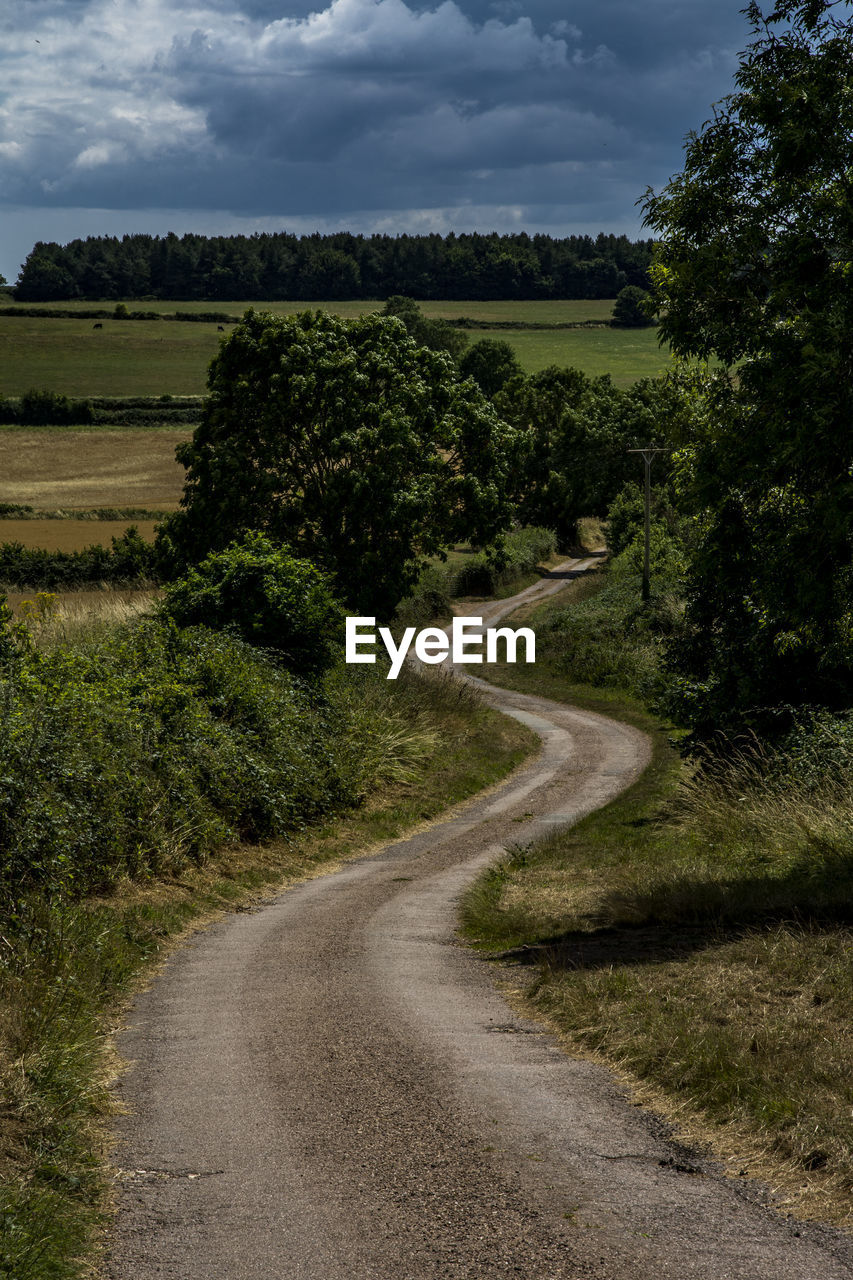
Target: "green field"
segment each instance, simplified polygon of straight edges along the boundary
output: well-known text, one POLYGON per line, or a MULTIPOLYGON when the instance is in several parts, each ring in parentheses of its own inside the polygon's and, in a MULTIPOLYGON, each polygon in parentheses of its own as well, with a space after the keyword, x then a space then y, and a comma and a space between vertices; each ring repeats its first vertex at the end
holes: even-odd
MULTIPOLYGON (((598 300, 575 300, 481 301, 459 300, 425 301, 417 303, 425 314, 432 318, 451 318, 463 316, 479 321, 554 324, 591 322, 604 323, 609 321, 614 304, 612 299, 598 300)), ((280 314, 290 314, 318 308, 347 317, 381 310, 384 303, 380 301, 252 301, 248 300, 220 301, 126 300, 127 310, 153 311, 172 316, 177 311, 193 314, 209 313, 216 311, 238 316, 251 307, 280 314)), ((89 311, 94 310, 113 310, 114 301, 73 301, 38 303, 20 303, 20 309, 89 311)), ((10 299, 4 306, 16 306, 10 299)))
MULTIPOLYGON (((77 396, 186 395, 204 392, 207 368, 221 336, 215 323, 104 320, 102 329, 94 329, 92 320, 1 316, 0 321, 0 396, 16 396, 33 387, 77 396)), ((574 365, 592 376, 610 372, 616 385, 626 386, 641 377, 655 374, 667 367, 667 354, 659 349, 655 330, 596 329, 468 330, 472 342, 487 336, 510 341, 527 373, 552 365, 574 365)), ((485 321, 558 324, 607 321, 613 302, 458 302, 424 303, 423 311, 432 316, 462 316, 485 321)), ((349 316, 380 309, 381 303, 343 302, 309 304, 281 302, 254 305, 283 314, 315 307, 349 316)), ((165 312, 221 310, 240 315, 250 303, 169 303, 135 304, 165 312)), ((58 307, 84 310, 99 305, 91 303, 56 303, 58 307)))
POLYGON ((507 341, 512 345, 525 372, 531 374, 552 365, 576 367, 591 377, 610 374, 615 385, 625 388, 643 377, 657 376, 670 366, 669 350, 659 346, 656 328, 625 330, 606 328, 567 330, 503 330, 485 335, 483 331, 468 330, 472 342, 487 336, 507 341))
POLYGON ((103 330, 94 330, 92 320, 78 320, 0 317, 0 396, 20 395, 30 388, 46 389, 74 396, 118 396, 174 394, 198 394, 204 391, 207 366, 219 347, 217 325, 153 321, 125 322, 104 321, 103 330))

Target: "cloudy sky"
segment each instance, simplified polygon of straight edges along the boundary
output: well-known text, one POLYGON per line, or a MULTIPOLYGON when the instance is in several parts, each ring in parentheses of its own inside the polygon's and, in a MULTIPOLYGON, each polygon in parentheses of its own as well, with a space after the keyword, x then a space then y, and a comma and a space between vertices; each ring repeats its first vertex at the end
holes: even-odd
POLYGON ((680 167, 683 136, 708 118, 710 104, 729 92, 738 54, 750 37, 737 0, 340 0, 233 0, 4 0, 0 12, 0 272, 12 281, 34 241, 141 230, 155 232, 351 229, 356 231, 541 230, 557 235, 605 230, 641 234, 636 201, 649 185, 658 188, 680 167))

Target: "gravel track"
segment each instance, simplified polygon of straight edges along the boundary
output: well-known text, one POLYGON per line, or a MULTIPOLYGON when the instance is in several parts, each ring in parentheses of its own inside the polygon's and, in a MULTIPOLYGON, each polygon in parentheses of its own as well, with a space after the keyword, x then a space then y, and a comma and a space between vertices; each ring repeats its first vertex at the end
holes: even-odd
MULTIPOLYGON (((853 1276, 853 1242, 837 1232, 784 1219, 765 1206, 753 1183, 727 1181, 699 1157, 672 1144, 656 1118, 633 1106, 605 1068, 566 1056, 542 1027, 515 1016, 497 990, 493 969, 457 942, 454 919, 459 892, 510 843, 526 842, 607 802, 635 778, 649 759, 645 736, 628 726, 541 699, 482 686, 490 702, 538 731, 543 752, 497 789, 458 808, 446 820, 325 877, 303 883, 256 910, 232 913, 182 947, 135 1004, 118 1050, 132 1065, 118 1088, 127 1111, 118 1124, 118 1214, 103 1275, 112 1280, 308 1280, 653 1280, 834 1280, 853 1276)), ((573 562, 513 600, 483 607, 488 624, 558 588, 587 563, 573 562)))

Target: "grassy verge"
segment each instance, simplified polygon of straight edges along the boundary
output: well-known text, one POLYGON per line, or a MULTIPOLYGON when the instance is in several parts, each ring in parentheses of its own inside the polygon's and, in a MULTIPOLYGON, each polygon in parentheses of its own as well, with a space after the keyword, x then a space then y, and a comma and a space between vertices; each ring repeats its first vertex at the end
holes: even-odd
MULTIPOLYGON (((801 1214, 853 1228, 853 1034, 849 1018, 853 989, 850 957, 853 940, 853 837, 849 788, 845 783, 777 778, 754 762, 734 759, 713 778, 692 778, 667 739, 667 727, 651 720, 636 700, 619 689, 573 684, 564 644, 546 645, 536 666, 490 667, 487 677, 499 684, 573 703, 638 724, 652 733, 655 759, 643 777, 617 801, 569 830, 514 854, 479 880, 463 902, 463 929, 476 945, 530 962, 530 978, 519 999, 527 1010, 551 1022, 573 1049, 613 1065, 633 1084, 638 1096, 669 1115, 686 1138, 710 1145, 734 1175, 749 1172, 764 1178, 801 1214)), ((581 580, 532 617, 535 622, 598 589, 581 580)))
MULTIPOLYGON (((9 897, 0 939, 0 1079, 4 1098, 0 1121, 0 1274, 20 1280, 68 1280, 88 1273, 98 1232, 110 1209, 105 1128, 110 1106, 109 1081, 114 1069, 109 1043, 124 997, 187 931, 199 927, 220 913, 276 893, 437 816, 442 810, 504 777, 534 746, 532 734, 482 708, 458 682, 408 673, 392 686, 372 669, 341 670, 328 678, 324 696, 348 732, 329 739, 330 766, 343 775, 363 777, 361 805, 308 821, 296 817, 285 837, 262 843, 219 842, 204 857, 188 856, 178 848, 190 835, 174 830, 174 856, 165 848, 144 870, 110 876, 108 888, 81 897, 55 890, 55 876, 38 889, 9 897)), ((99 643, 100 622, 91 634, 71 638, 78 653, 99 643)), ((44 638, 47 645, 70 641, 65 635, 44 638)), ((82 805, 86 784, 83 778, 76 793, 82 805)), ((310 789, 315 783, 300 776, 299 785, 310 789)), ((43 820, 53 822, 55 805, 43 820)))

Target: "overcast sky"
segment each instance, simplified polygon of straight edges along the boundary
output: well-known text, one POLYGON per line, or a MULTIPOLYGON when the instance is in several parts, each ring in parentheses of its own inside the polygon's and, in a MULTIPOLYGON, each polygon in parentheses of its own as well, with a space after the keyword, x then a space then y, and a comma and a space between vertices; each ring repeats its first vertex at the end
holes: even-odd
POLYGON ((450 0, 439 3, 387 0, 290 0, 3 0, 0 16, 0 272, 12 281, 34 241, 139 231, 251 232, 257 229, 386 231, 540 230, 556 235, 605 231, 642 235, 636 201, 649 185, 659 189, 680 166, 684 134, 708 118, 710 105, 730 90, 738 53, 750 38, 739 0, 450 0))

